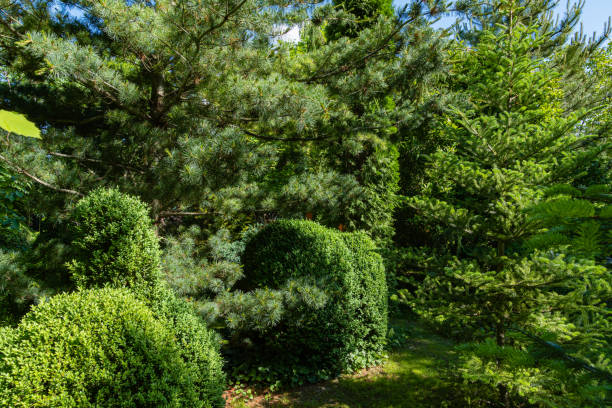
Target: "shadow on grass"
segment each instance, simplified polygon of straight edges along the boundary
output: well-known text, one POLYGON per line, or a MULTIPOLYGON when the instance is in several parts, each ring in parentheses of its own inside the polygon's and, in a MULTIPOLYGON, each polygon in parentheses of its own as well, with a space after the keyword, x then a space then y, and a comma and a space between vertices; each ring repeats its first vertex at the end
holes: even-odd
POLYGON ((407 342, 397 350, 390 353, 388 361, 382 366, 373 368, 354 375, 347 375, 334 380, 270 396, 267 401, 261 400, 243 405, 252 407, 345 408, 430 408, 438 407, 463 408, 469 406, 464 397, 460 385, 449 379, 449 365, 456 357, 451 342, 428 332, 419 325, 413 323, 403 322, 410 334, 407 342))

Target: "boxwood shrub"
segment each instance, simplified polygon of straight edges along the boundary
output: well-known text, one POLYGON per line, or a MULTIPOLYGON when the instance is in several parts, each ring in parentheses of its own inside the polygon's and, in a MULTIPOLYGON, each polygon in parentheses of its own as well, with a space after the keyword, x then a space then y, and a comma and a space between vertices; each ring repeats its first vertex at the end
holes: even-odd
POLYGON ((166 285, 158 284, 152 294, 147 297, 141 296, 157 316, 167 323, 174 336, 181 358, 189 365, 192 375, 192 384, 198 394, 199 398, 210 402, 212 407, 219 408, 225 407, 225 401, 222 396, 225 389, 226 379, 223 369, 223 362, 220 356, 221 337, 215 332, 208 329, 205 323, 195 310, 193 305, 185 300, 178 298, 166 285))
POLYGON ((182 357, 175 336, 169 325, 158 319, 146 305, 125 289, 101 288, 59 295, 33 308, 15 329, 2 329, 0 344, 0 406, 16 407, 212 407, 214 402, 202 398, 194 384, 194 370, 182 357))
POLYGON ((208 401, 213 407, 224 407, 225 403, 222 397, 225 382, 219 350, 220 340, 217 334, 208 329, 191 304, 175 296, 162 279, 160 264, 159 240, 153 229, 146 205, 136 198, 111 189, 98 189, 78 202, 72 217, 74 233, 73 245, 78 256, 70 265, 74 280, 81 289, 101 287, 129 288, 136 297, 150 308, 154 315, 165 324, 179 346, 177 353, 189 368, 193 388, 202 400, 208 401))
POLYGON ((95 287, 109 284, 116 287, 153 286, 160 278, 160 255, 159 242, 152 225, 147 206, 137 198, 120 192, 114 189, 97 189, 79 201, 72 214, 70 226, 73 238, 71 244, 75 256, 69 265, 72 278, 78 287, 95 287))
POLYGON ((257 347, 255 355, 259 357, 259 364, 273 366, 273 370, 279 372, 282 380, 296 382, 318 380, 363 367, 375 361, 379 356, 385 341, 386 325, 386 284, 381 257, 374 252, 374 243, 364 234, 351 234, 329 229, 311 221, 291 220, 281 220, 268 225, 256 234, 247 242, 243 256, 244 272, 245 276, 239 287, 244 290, 262 288, 279 289, 290 279, 302 279, 324 291, 327 296, 327 304, 322 308, 312 308, 303 304, 284 316, 280 324, 263 333, 251 335, 257 347))
POLYGON ((357 320, 360 325, 361 341, 358 348, 363 351, 363 357, 366 365, 372 362, 369 358, 379 356, 383 351, 386 340, 386 336, 388 329, 388 297, 384 264, 381 255, 376 252, 376 246, 371 238, 362 232, 340 234, 352 255, 352 262, 357 274, 359 281, 357 288, 357 296, 361 301, 358 309, 357 320))

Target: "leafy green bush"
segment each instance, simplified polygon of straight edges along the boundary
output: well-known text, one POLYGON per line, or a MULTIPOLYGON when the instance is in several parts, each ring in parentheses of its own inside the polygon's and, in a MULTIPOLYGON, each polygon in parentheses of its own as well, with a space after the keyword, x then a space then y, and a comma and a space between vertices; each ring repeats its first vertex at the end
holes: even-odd
POLYGON ((222 394, 225 388, 225 376, 222 370, 223 363, 219 351, 221 340, 216 332, 208 329, 205 323, 196 313, 192 304, 175 296, 169 288, 160 283, 146 301, 157 316, 167 323, 174 336, 176 344, 179 345, 179 354, 189 367, 192 380, 192 385, 198 394, 200 400, 209 401, 211 407, 221 408, 226 406, 222 394))
POLYGON ((311 306, 305 302, 296 302, 293 308, 286 311, 280 322, 274 327, 261 333, 252 333, 252 339, 257 346, 256 357, 261 365, 275 367, 284 381, 300 382, 304 380, 314 381, 366 366, 377 358, 385 341, 386 323, 386 286, 382 262, 379 256, 372 252, 374 246, 367 236, 360 234, 352 235, 329 229, 310 221, 282 220, 268 225, 250 239, 246 246, 243 258, 245 278, 238 284, 242 290, 283 289, 287 282, 298 281, 323 291, 328 301, 324 306, 311 306))
POLYGON ((202 398, 194 384, 193 368, 181 358, 180 343, 163 319, 157 319, 146 305, 125 289, 102 288, 58 295, 30 311, 15 329, 2 329, 0 344, 0 405, 15 407, 114 407, 118 406, 127 407, 213 407, 212 401, 202 398))
POLYGON ((98 189, 78 203, 73 215, 74 251, 77 255, 70 265, 74 280, 80 288, 93 288, 101 286, 116 287, 129 287, 137 298, 148 306, 155 316, 163 322, 179 346, 177 352, 187 368, 194 391, 200 400, 207 401, 214 407, 225 406, 222 396, 225 380, 222 370, 222 361, 219 355, 220 341, 215 333, 208 330, 205 324, 197 315, 192 305, 185 301, 177 298, 162 280, 160 261, 159 240, 152 228, 146 205, 137 199, 114 190, 98 189))
POLYGON ((79 201, 72 215, 71 229, 74 236, 72 242, 75 255, 69 266, 74 282, 80 287, 89 287, 106 285, 117 286, 151 286, 158 282, 160 275, 160 256, 159 243, 149 217, 147 206, 137 198, 122 193, 114 189, 97 189, 79 201))
POLYGON ((372 353, 381 353, 385 343, 388 323, 388 301, 385 271, 382 258, 376 251, 376 247, 373 241, 363 232, 340 234, 345 244, 352 253, 352 262, 356 272, 359 283, 356 294, 361 301, 358 311, 358 319, 361 326, 358 330, 362 333, 363 339, 359 347, 372 353))

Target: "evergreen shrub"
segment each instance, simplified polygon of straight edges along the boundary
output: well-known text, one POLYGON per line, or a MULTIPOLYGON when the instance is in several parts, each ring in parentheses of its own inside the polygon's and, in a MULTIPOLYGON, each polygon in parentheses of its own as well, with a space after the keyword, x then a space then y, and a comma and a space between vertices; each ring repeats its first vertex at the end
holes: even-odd
POLYGON ((388 297, 385 270, 382 257, 376 251, 376 246, 373 241, 368 235, 362 232, 340 234, 345 244, 352 253, 352 262, 359 280, 357 296, 362 301, 358 311, 358 319, 361 324, 361 331, 363 338, 361 348, 370 352, 379 353, 383 351, 388 327, 388 297))
POLYGON ((15 324, 18 320, 27 310, 34 300, 39 291, 34 281, 25 275, 23 267, 19 261, 19 253, 5 250, 0 247, 0 326, 6 326, 15 324))
POLYGON ((32 309, 15 329, 2 329, 0 344, 0 406, 27 407, 213 407, 213 402, 201 398, 194 384, 194 374, 190 366, 183 360, 174 334, 161 319, 157 319, 149 308, 126 289, 100 288, 56 296, 32 309))
POLYGON ((114 189, 97 189, 79 201, 72 214, 71 227, 73 235, 72 244, 75 256, 68 265, 73 279, 78 287, 95 287, 109 284, 116 287, 153 286, 160 278, 160 254, 159 243, 148 214, 147 206, 137 198, 122 193, 114 189))
POLYGON ((223 362, 220 355, 220 348, 221 340, 219 335, 212 330, 208 329, 206 324, 196 311, 192 304, 183 299, 176 297, 174 293, 164 285, 158 284, 149 298, 142 297, 158 317, 167 324, 174 335, 175 341, 179 348, 179 354, 189 367, 192 378, 192 385, 198 394, 201 400, 209 401, 211 407, 220 408, 225 407, 225 401, 221 395, 225 389, 226 378, 223 372, 223 362))
POLYGON ((385 341, 386 323, 386 284, 381 257, 374 252, 374 243, 364 234, 351 234, 329 229, 311 221, 291 220, 281 220, 268 225, 256 234, 247 242, 243 257, 244 270, 243 289, 251 290, 260 288, 279 289, 289 280, 299 279, 322 290, 328 299, 324 307, 311 307, 301 304, 286 314, 278 325, 253 338, 259 349, 257 353, 265 365, 279 368, 282 381, 313 381, 334 376, 345 371, 351 371, 372 364, 379 356, 385 341))
POLYGON ((148 306, 156 317, 165 324, 179 346, 177 353, 187 367, 194 391, 200 400, 207 401, 213 407, 225 407, 222 396, 226 379, 222 371, 222 361, 219 353, 220 341, 217 334, 207 328, 206 324, 196 313, 193 306, 183 299, 178 299, 162 280, 160 261, 159 239, 153 230, 146 205, 136 198, 114 190, 98 189, 77 203, 74 213, 73 220, 75 254, 79 255, 70 265, 74 280, 80 288, 93 288, 101 286, 121 288, 129 287, 134 295, 148 306))

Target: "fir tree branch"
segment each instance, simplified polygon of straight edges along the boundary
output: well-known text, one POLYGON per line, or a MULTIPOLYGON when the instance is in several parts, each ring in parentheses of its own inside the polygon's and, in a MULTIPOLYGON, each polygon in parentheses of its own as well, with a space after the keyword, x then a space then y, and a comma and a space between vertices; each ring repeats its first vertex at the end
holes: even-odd
POLYGON ((592 373, 605 378, 610 382, 612 379, 612 373, 600 369, 589 364, 581 359, 574 357, 570 355, 559 345, 553 342, 547 341, 528 332, 517 327, 509 327, 509 330, 517 331, 518 332, 546 347, 553 350, 563 358, 580 367, 592 373))
POLYGON ((16 172, 25 176, 29 178, 37 183, 42 185, 50 189, 61 192, 76 195, 82 197, 85 195, 75 190, 61 188, 53 185, 29 173, 29 172, 12 162, 7 159, 2 155, 0 155, 0 159, 7 163, 10 166, 15 169, 16 172))

